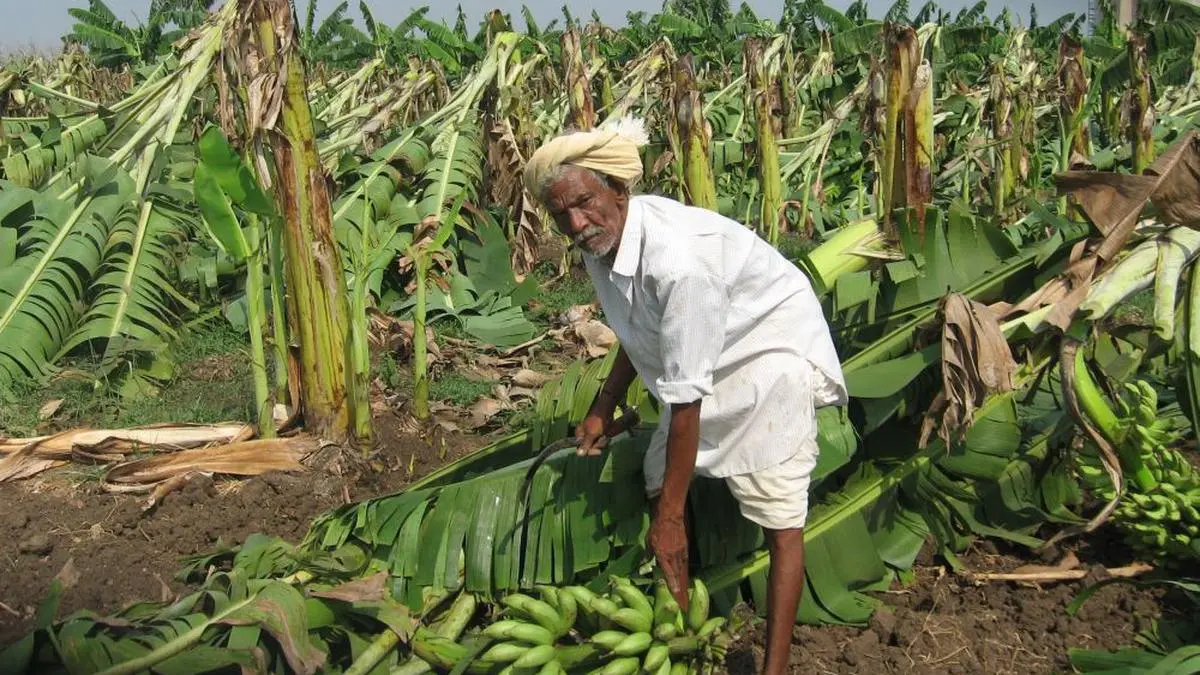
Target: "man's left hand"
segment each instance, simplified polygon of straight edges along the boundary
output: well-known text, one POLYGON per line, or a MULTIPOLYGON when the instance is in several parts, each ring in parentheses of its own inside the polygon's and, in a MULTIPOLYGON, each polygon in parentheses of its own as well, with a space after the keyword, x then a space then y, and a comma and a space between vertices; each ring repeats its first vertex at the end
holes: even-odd
POLYGON ((667 586, 683 611, 688 608, 688 544, 685 524, 682 516, 655 514, 648 536, 648 545, 655 556, 667 586))

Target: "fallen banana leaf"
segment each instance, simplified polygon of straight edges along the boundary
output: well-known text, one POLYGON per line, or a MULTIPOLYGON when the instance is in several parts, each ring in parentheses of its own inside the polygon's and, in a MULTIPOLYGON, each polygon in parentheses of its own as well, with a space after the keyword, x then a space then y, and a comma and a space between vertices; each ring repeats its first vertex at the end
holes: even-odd
POLYGON ((254 435, 254 426, 237 422, 214 425, 190 424, 159 424, 127 429, 107 430, 75 429, 48 436, 28 438, 0 439, 0 482, 29 478, 42 472, 75 461, 98 464, 125 461, 128 451, 173 451, 201 446, 220 445, 247 440, 254 435))
POLYGON ((157 485, 180 475, 194 472, 246 476, 254 476, 273 471, 303 471, 307 469, 300 462, 320 446, 313 438, 292 438, 251 440, 210 448, 198 448, 121 463, 109 468, 101 482, 102 489, 111 492, 140 493, 149 492, 157 485))
POLYGON ((27 478, 46 470, 67 464, 68 461, 42 458, 36 455, 36 445, 30 444, 0 460, 0 483, 11 480, 17 480, 27 478))
POLYGON ((218 424, 160 424, 114 430, 74 429, 42 437, 0 439, 0 455, 10 455, 32 444, 38 457, 49 459, 69 460, 81 451, 93 456, 120 455, 131 450, 166 449, 183 449, 206 445, 231 443, 249 439, 254 435, 254 426, 241 422, 229 422, 218 424))

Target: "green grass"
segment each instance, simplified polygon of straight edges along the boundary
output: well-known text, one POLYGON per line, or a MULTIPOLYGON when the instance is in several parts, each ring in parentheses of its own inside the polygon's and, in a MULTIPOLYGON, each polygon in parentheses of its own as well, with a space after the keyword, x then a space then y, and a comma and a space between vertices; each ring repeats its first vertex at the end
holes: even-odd
POLYGON ((535 298, 526 305, 526 314, 531 321, 544 327, 549 325, 554 317, 575 305, 592 303, 595 299, 594 287, 586 276, 576 277, 569 274, 547 286, 547 282, 554 276, 555 268, 551 263, 542 263, 530 273, 537 279, 542 289, 535 298))
POLYGON ((95 367, 95 361, 81 360, 71 364, 71 368, 44 386, 28 381, 15 383, 8 392, 0 392, 0 435, 25 436, 40 434, 38 410, 48 401, 61 398, 63 402, 52 420, 57 429, 81 427, 127 427, 166 422, 187 423, 210 423, 233 420, 252 421, 252 388, 245 336, 223 323, 186 332, 169 349, 175 365, 175 374, 168 382, 159 383, 158 395, 122 397, 114 386, 107 386, 86 375, 95 367))
POLYGON ((1155 303, 1153 286, 1136 293, 1117 305, 1112 312, 1109 322, 1114 326, 1125 325, 1153 325, 1153 320, 1155 303))
POLYGON ((430 400, 441 400, 455 406, 464 407, 470 406, 480 398, 490 395, 494 383, 486 381, 475 381, 455 373, 448 373, 430 383, 430 400))

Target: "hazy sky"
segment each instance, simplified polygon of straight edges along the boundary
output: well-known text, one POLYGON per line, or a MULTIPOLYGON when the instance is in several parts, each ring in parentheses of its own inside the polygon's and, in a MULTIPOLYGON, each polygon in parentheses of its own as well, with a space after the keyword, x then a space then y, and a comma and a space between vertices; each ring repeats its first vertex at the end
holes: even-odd
MULTIPOLYGON (((0 0, 0 54, 28 47, 57 48, 60 36, 67 32, 73 20, 66 11, 70 7, 87 7, 87 0, 0 0)), ((431 7, 428 17, 452 23, 460 1, 472 29, 486 11, 496 7, 511 14, 516 27, 523 28, 524 24, 520 16, 521 0, 454 0, 406 2, 391 0, 366 0, 377 20, 389 24, 397 23, 415 7, 427 4, 431 7)), ((569 0, 565 3, 576 16, 587 17, 595 7, 606 24, 623 25, 626 11, 641 10, 651 13, 662 8, 661 0, 606 0, 602 3, 569 0)), ((1035 0, 1042 23, 1067 13, 1086 11, 1087 0, 1035 0)), ((132 22, 145 17, 150 0, 106 0, 106 4, 117 14, 132 22)), ((525 0, 537 20, 543 23, 561 16, 562 0, 525 0)), ((1031 0, 990 0, 988 13, 993 15, 1006 5, 1010 6, 1018 18, 1023 21, 1027 18, 1031 0)), ((748 4, 763 18, 778 19, 783 0, 748 0, 748 4)), ((975 4, 975 0, 942 0, 940 4, 949 11, 956 11, 964 6, 975 4)), ((339 4, 339 0, 318 0, 317 13, 321 17, 339 4)), ((869 0, 872 12, 878 15, 890 7, 893 0, 869 0)), ((358 1, 350 1, 349 15, 358 18, 358 1)), ((852 0, 828 0, 834 7, 845 8, 852 0)), ((296 0, 296 7, 304 12, 308 0, 296 0)), ((910 5, 915 8, 923 3, 919 0, 911 0, 910 5)), ((731 0, 731 7, 738 7, 741 0, 731 0)))

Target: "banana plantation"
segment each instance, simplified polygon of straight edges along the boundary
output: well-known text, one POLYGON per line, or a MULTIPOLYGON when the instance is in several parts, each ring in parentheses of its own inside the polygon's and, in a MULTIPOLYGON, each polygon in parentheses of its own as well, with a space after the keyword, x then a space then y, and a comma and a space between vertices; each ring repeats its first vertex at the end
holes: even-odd
POLYGON ((1200 673, 1200 269, 1200 8, 1190 1, 1142 0, 1131 23, 1103 0, 1094 16, 1037 17, 1055 3, 1035 2, 1029 12, 900 2, 876 16, 865 1, 786 0, 777 20, 722 1, 670 0, 614 26, 564 7, 552 22, 498 11, 436 22, 422 6, 394 26, 377 21, 368 2, 327 7, 281 0, 152 0, 144 22, 131 25, 98 0, 74 6, 61 51, 0 56, 0 402, 0 578, 0 673, 752 673, 760 666, 769 559, 763 530, 743 517, 723 481, 695 477, 687 506, 692 579, 686 609, 670 595, 646 545, 651 510, 643 489, 642 459, 663 409, 637 380, 622 403, 640 422, 591 458, 569 446, 618 354, 575 249, 520 180, 532 151, 559 133, 637 116, 650 132, 639 191, 714 210, 751 228, 809 276, 832 330, 851 400, 847 406, 822 408, 805 541, 805 582, 791 666, 821 672, 1200 673))

